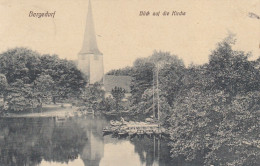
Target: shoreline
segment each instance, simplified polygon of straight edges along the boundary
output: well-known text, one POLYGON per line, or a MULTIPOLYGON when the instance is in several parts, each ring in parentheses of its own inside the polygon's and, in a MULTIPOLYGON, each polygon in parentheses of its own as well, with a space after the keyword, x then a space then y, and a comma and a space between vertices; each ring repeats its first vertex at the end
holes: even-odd
POLYGON ((41 112, 34 112, 20 113, 22 114, 16 113, 8 113, 8 116, 0 116, 0 118, 25 118, 42 117, 54 117, 58 116, 59 117, 64 117, 68 115, 66 114, 70 114, 76 111, 77 111, 78 107, 67 104, 62 107, 62 105, 60 104, 55 104, 57 105, 51 104, 53 105, 45 105, 42 109, 45 111, 41 112))

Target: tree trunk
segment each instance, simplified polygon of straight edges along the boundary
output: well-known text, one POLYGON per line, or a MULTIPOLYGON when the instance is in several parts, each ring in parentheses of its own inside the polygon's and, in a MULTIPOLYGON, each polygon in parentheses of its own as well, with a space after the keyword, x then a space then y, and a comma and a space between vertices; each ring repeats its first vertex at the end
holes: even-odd
POLYGON ((56 97, 54 95, 52 98, 54 104, 56 104, 56 97))
POLYGON ((7 96, 8 95, 4 93, 3 96, 3 102, 5 103, 7 96))

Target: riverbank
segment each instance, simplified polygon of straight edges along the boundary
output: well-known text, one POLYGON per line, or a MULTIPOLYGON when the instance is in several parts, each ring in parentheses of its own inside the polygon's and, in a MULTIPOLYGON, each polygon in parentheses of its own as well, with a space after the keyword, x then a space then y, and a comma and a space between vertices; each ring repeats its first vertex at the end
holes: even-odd
POLYGON ((73 106, 70 104, 51 104, 47 105, 44 105, 41 112, 36 112, 18 113, 8 113, 4 116, 2 117, 53 117, 57 116, 60 117, 64 117, 68 115, 68 114, 72 114, 79 109, 78 108, 78 107, 73 106))

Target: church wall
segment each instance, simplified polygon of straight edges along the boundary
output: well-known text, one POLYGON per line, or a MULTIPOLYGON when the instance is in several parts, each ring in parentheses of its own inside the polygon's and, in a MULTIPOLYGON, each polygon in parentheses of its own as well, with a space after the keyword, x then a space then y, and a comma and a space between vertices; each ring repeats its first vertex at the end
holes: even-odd
POLYGON ((79 54, 78 57, 78 69, 86 75, 89 76, 90 71, 89 70, 89 56, 85 54, 79 54))
POLYGON ((89 77, 90 84, 94 84, 96 82, 100 82, 101 80, 103 84, 104 71, 103 62, 103 55, 97 55, 91 54, 90 57, 90 79, 89 77))
POLYGON ((79 54, 78 59, 78 69, 82 71, 84 74, 88 76, 89 82, 90 84, 94 84, 96 82, 100 82, 101 80, 103 84, 104 71, 103 62, 103 55, 85 54, 79 54))

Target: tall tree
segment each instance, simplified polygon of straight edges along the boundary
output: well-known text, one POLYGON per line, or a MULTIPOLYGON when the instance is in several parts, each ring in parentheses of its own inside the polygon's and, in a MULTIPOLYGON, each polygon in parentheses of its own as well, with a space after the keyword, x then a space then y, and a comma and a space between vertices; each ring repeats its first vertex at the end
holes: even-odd
POLYGON ((259 131, 257 123, 260 106, 259 89, 260 82, 257 61, 248 61, 248 54, 241 51, 236 51, 231 48, 234 41, 233 37, 229 37, 218 44, 217 48, 211 53, 209 64, 205 64, 200 66, 190 66, 187 71, 184 77, 184 83, 186 90, 182 89, 173 104, 172 116, 168 120, 170 124, 172 153, 174 157, 179 156, 184 156, 187 160, 204 159, 205 165, 256 165, 259 161, 259 143, 257 139, 259 131))
POLYGON ((12 111, 31 111, 38 106, 38 102, 34 95, 32 85, 30 84, 25 84, 22 79, 17 79, 17 80, 9 85, 7 96, 6 101, 7 99, 8 105, 8 109, 12 111))
POLYGON ((41 99, 39 100, 45 100, 42 102, 45 102, 49 103, 51 98, 52 98, 54 91, 54 87, 55 85, 53 80, 51 76, 43 74, 36 78, 35 82, 33 83, 33 87, 34 93, 36 93, 37 98, 41 99))
POLYGON ((7 84, 7 80, 5 76, 6 75, 0 74, 0 95, 4 95, 7 89, 8 83, 7 84))
POLYGON ((111 92, 112 95, 115 100, 116 106, 116 110, 119 111, 119 109, 120 103, 125 96, 125 89, 124 89, 120 87, 114 87, 111 92))
POLYGON ((87 110, 95 110, 95 111, 99 110, 99 108, 104 100, 104 93, 105 93, 100 84, 96 83, 95 84, 87 86, 88 87, 82 88, 81 94, 79 98, 79 105, 82 106, 86 107, 87 110))
POLYGON ((0 102, 0 114, 1 112, 1 111, 5 109, 4 107, 5 107, 6 96, 7 94, 7 89, 8 85, 5 75, 1 74, 0 75, 0 99, 3 99, 3 103, 0 102))
POLYGON ((219 43, 217 49, 213 51, 210 57, 208 68, 209 72, 212 76, 214 80, 209 86, 213 87, 220 90, 224 90, 226 94, 227 92, 231 97, 235 96, 239 93, 245 93, 250 91, 259 89, 260 85, 256 83, 260 81, 259 75, 259 71, 254 67, 253 63, 248 60, 250 53, 246 53, 242 51, 236 51, 232 50, 232 46, 235 40, 232 36, 228 36, 224 41, 219 43))
POLYGON ((153 55, 147 58, 138 59, 134 62, 133 69, 133 79, 131 87, 131 91, 134 104, 138 103, 140 101, 141 97, 145 90, 152 87, 153 85, 153 81, 155 73, 159 70, 159 80, 170 72, 170 69, 166 71, 160 71, 166 66, 176 66, 176 68, 180 67, 184 67, 183 61, 176 56, 177 55, 172 55, 168 52, 154 51, 153 55))

